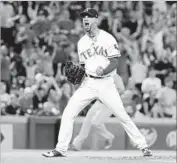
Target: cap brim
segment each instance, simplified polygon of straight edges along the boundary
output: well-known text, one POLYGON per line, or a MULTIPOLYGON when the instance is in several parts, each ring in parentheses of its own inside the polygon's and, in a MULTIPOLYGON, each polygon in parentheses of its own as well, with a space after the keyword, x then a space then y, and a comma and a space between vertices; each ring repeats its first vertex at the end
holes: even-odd
POLYGON ((82 17, 87 16, 95 17, 93 15, 88 12, 84 12, 80 13, 81 18, 82 17))

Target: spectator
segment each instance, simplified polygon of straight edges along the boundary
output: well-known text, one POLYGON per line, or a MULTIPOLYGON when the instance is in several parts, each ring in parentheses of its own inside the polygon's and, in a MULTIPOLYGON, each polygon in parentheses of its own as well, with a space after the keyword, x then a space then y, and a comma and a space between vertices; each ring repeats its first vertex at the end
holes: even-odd
POLYGON ((157 92, 161 87, 161 80, 158 78, 156 76, 155 70, 151 68, 149 71, 149 74, 147 78, 143 81, 141 89, 144 94, 144 96, 148 96, 152 93, 153 95, 153 93, 157 93, 157 92))
POLYGON ((28 1, 27 9, 27 13, 29 17, 31 20, 35 20, 36 19, 39 8, 39 4, 35 4, 35 7, 34 4, 32 1, 28 1))
POLYGON ((43 104, 46 102, 47 102, 48 97, 51 89, 54 89, 56 91, 59 96, 61 96, 61 91, 58 86, 54 78, 52 77, 47 77, 41 74, 36 74, 35 78, 36 82, 36 85, 32 86, 34 87, 33 90, 35 90, 35 93, 33 97, 33 109, 39 109, 37 108, 41 109, 43 108, 43 104))
POLYGON ((145 14, 150 15, 152 15, 153 6, 154 2, 152 1, 143 1, 143 6, 145 14))
POLYGON ((123 26, 123 13, 120 9, 116 9, 118 10, 115 10, 114 17, 115 20, 113 21, 112 30, 112 31, 115 36, 117 32, 120 32, 123 26))
MULTIPOLYGON (((112 15, 109 8, 109 3, 105 1, 103 1, 102 6, 102 8, 100 12, 99 21, 99 28, 104 30, 108 32, 112 32, 111 31, 112 26, 111 28, 112 20, 112 15)), ((98 4, 97 6, 96 4, 95 7, 97 7, 98 9, 95 10, 98 10, 99 9, 98 4)))
POLYGON ((58 71, 58 64, 65 63, 65 61, 68 59, 69 55, 68 57, 64 50, 64 47, 60 46, 55 48, 56 49, 54 53, 53 54, 53 66, 54 76, 56 76, 58 71))
POLYGON ((6 115, 5 112, 7 105, 8 104, 4 102, 0 102, 0 114, 2 115, 6 115))
POLYGON ((171 62, 172 60, 173 70, 169 75, 172 77, 173 83, 173 89, 177 90, 175 89, 177 89, 176 78, 176 68, 177 54, 175 50, 172 55, 171 62))
POLYGON ((25 83, 25 88, 30 87, 33 85, 35 80, 34 81, 34 77, 33 79, 26 78, 25 83))
POLYGON ((51 10, 54 14, 55 15, 59 14, 60 10, 60 6, 58 2, 52 1, 51 1, 49 5, 49 6, 51 10))
POLYGON ((147 95, 143 97, 143 98, 142 106, 139 111, 145 116, 158 118, 159 117, 163 117, 162 111, 161 108, 158 107, 157 102, 156 96, 157 92, 154 90, 149 93, 151 94, 145 94, 147 95))
POLYGON ((154 48, 154 44, 150 39, 150 37, 145 44, 146 44, 144 48, 146 49, 142 52, 143 54, 143 61, 145 65, 149 67, 154 65, 156 60, 157 60, 157 58, 156 53, 154 48))
POLYGON ((33 92, 31 88, 29 87, 28 87, 24 89, 24 93, 23 94, 19 99, 20 114, 23 115, 27 114, 31 114, 33 109, 33 102, 32 100, 33 96, 33 92))
MULTIPOLYGON (((149 15, 145 13, 143 13, 143 27, 142 32, 150 31, 148 30, 152 29, 153 22, 152 19, 152 15, 149 15)), ((143 34, 144 34, 145 33, 143 33, 143 34)))
POLYGON ((50 89, 48 98, 47 102, 44 103, 43 110, 41 110, 36 114, 39 116, 58 116, 60 114, 59 101, 61 96, 57 93, 58 92, 53 89, 50 89))
POLYGON ((137 94, 135 94, 133 95, 131 101, 132 99, 132 103, 131 106, 128 106, 132 108, 131 109, 130 116, 136 119, 138 118, 139 120, 141 116, 142 117, 144 118, 146 115, 145 113, 145 115, 141 113, 141 111, 143 106, 142 102, 143 103, 141 96, 137 94))
POLYGON ((38 111, 43 109, 43 106, 44 104, 47 100, 47 96, 46 89, 44 87, 43 85, 43 87, 39 87, 35 92, 32 101, 33 99, 33 108, 34 114, 38 112, 38 111))
POLYGON ((83 33, 82 27, 82 23, 80 19, 76 19, 75 22, 75 28, 71 30, 72 35, 73 34, 75 34, 80 35, 78 34, 83 33))
POLYGON ((124 27, 126 27, 130 30, 130 34, 133 39, 135 39, 139 37, 141 33, 142 29, 143 22, 142 18, 137 11, 133 11, 133 10, 129 12, 129 19, 124 25, 124 27))
POLYGON ((78 17, 80 13, 85 7, 85 5, 83 1, 70 1, 70 4, 68 9, 70 13, 70 17, 73 21, 78 18, 78 17))
POLYGON ((128 82, 128 83, 127 87, 125 91, 121 96, 122 101, 125 107, 128 114, 132 117, 134 117, 135 111, 136 113, 136 108, 137 102, 135 96, 138 97, 139 97, 139 95, 137 89, 136 89, 134 81, 133 81, 131 77, 128 82))
POLYGON ((36 73, 37 65, 35 61, 36 60, 30 59, 27 63, 26 67, 27 77, 27 78, 32 80, 33 79, 34 79, 36 73))
POLYGON ((43 110, 39 110, 36 114, 38 116, 54 116, 59 115, 58 109, 57 111, 56 108, 54 108, 53 104, 48 102, 45 102, 43 108, 43 110))
POLYGON ((1 51, 2 58, 1 56, 1 81, 3 81, 6 85, 6 89, 7 93, 10 93, 11 86, 10 86, 11 84, 10 79, 11 81, 10 75, 11 77, 10 73, 11 75, 10 70, 10 63, 11 65, 10 61, 10 57, 8 55, 8 51, 6 46, 4 44, 1 48, 0 52, 1 51))
POLYGON ((131 105, 133 95, 137 93, 135 89, 135 85, 133 80, 131 79, 133 78, 129 78, 129 79, 125 92, 121 95, 121 99, 122 99, 124 105, 127 106, 131 105))
MULTIPOLYGON (((46 52, 43 53, 43 55, 38 61, 38 65, 41 72, 43 74, 47 76, 53 76, 54 72, 53 71, 52 61, 53 59, 51 55, 48 51, 42 50, 46 52)), ((45 49, 48 47, 44 47, 45 49)))
POLYGON ((46 78, 43 74, 39 73, 38 72, 35 76, 35 81, 36 87, 38 87, 43 83, 45 83, 43 82, 47 79, 46 78))
POLYGON ((14 9, 11 3, 6 1, 7 2, 0 2, 0 8, 1 22, 0 20, 1 24, 1 35, 2 41, 3 39, 5 43, 12 47, 14 44, 14 34, 13 36, 14 26, 15 20, 17 20, 19 18, 17 14, 15 17, 15 14, 14 9))
POLYGON ((157 95, 158 103, 159 107, 163 110, 163 113, 164 117, 169 118, 174 118, 175 120, 176 116, 176 91, 172 89, 173 84, 173 80, 172 82, 171 78, 167 77, 166 79, 165 77, 165 87, 162 87, 159 91, 157 95))
POLYGON ((6 84, 2 82, 0 82, 0 103, 4 103, 6 105, 10 105, 11 99, 9 94, 7 93, 6 92, 6 84))
POLYGON ((172 72, 173 68, 172 63, 169 62, 169 58, 168 55, 164 54, 162 54, 159 60, 158 59, 154 65, 154 68, 156 72, 156 77, 160 78, 160 79, 162 83, 163 86, 164 84, 164 80, 167 75, 171 72, 172 72))
POLYGON ((165 1, 155 1, 153 7, 154 9, 158 9, 160 13, 161 12, 167 12, 167 5, 165 1))
POLYGON ((142 112, 140 113, 146 114, 150 117, 163 117, 162 112, 162 110, 158 107, 157 102, 156 96, 158 91, 160 90, 161 86, 161 80, 159 78, 155 77, 156 74, 154 70, 151 68, 149 71, 149 77, 144 80, 142 84, 142 89, 141 87, 143 94, 143 105, 140 111, 142 112))
POLYGON ((141 91, 142 82, 145 80, 146 76, 147 78, 147 73, 148 69, 147 66, 144 65, 142 61, 141 56, 139 56, 137 61, 134 63, 132 63, 131 68, 131 70, 132 78, 135 84, 135 88, 136 86, 139 91, 140 93, 141 91))
POLYGON ((58 102, 60 99, 62 93, 57 84, 54 78, 50 77, 45 77, 45 76, 41 74, 38 74, 35 76, 37 83, 35 90, 37 89, 36 94, 35 96, 35 101, 33 96, 33 104, 36 103, 35 106, 37 107, 38 103, 40 105, 38 110, 36 110, 36 112, 40 112, 36 114, 38 115, 43 115, 47 114, 45 113, 46 111, 48 115, 48 112, 52 111, 52 115, 55 114, 60 114, 57 112, 57 108, 59 112, 59 106, 58 102), (54 112, 51 110, 49 109, 55 108, 55 110, 54 112), (37 93, 38 91, 38 95, 36 97, 37 93), (39 99, 39 97, 38 97, 39 95, 41 98, 39 99), (37 97, 38 99, 36 99, 37 97), (51 106, 52 108, 50 108, 51 106))
POLYGON ((125 47, 125 45, 122 41, 120 42, 119 43, 119 47, 121 55, 121 57, 119 57, 119 62, 117 70, 117 73, 120 74, 120 75, 122 78, 125 86, 127 86, 128 80, 130 76, 129 70, 129 66, 128 64, 129 62, 128 57, 129 59, 128 55, 128 51, 125 47))
POLYGON ((4 113, 6 115, 14 115, 18 114, 19 107, 18 104, 18 95, 16 94, 12 94, 10 95, 11 101, 12 102, 8 105, 7 106, 4 113))
POLYGON ((159 13, 158 9, 155 9, 153 13, 153 26, 154 34, 152 38, 153 41, 155 45, 154 48, 155 46, 155 51, 157 55, 158 60, 161 56, 162 53, 163 55, 163 38, 165 30, 165 20, 164 16, 161 16, 163 15, 159 13))
POLYGON ((70 16, 70 15, 69 11, 65 10, 63 10, 60 16, 60 18, 57 24, 58 24, 59 30, 60 28, 60 33, 62 33, 68 35, 71 30, 74 29, 74 23, 70 18, 69 20, 70 16))
POLYGON ((67 80, 66 76, 64 76, 64 64, 58 63, 57 67, 58 65, 58 71, 56 75, 56 80, 61 87, 65 82, 66 84, 67 80))
POLYGON ((79 58, 77 54, 76 48, 74 44, 71 44, 71 51, 70 56, 71 60, 75 63, 79 63, 79 58))
POLYGON ((20 26, 17 33, 16 38, 16 42, 17 44, 21 44, 22 48, 21 57, 22 55, 23 61, 27 61, 32 57, 33 51, 33 43, 36 38, 36 37, 33 31, 27 26, 21 26, 20 24, 20 26))
POLYGON ((24 65, 21 57, 17 55, 13 58, 12 65, 13 63, 12 68, 14 72, 14 76, 17 80, 17 83, 19 87, 24 87, 24 83, 26 78, 26 69, 24 65))

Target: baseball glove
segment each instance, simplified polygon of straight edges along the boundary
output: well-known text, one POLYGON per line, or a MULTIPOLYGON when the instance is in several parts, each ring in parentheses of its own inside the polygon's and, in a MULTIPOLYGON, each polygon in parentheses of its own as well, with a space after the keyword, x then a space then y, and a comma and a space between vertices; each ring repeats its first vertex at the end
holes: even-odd
POLYGON ((83 67, 79 65, 77 65, 70 61, 68 61, 67 63, 66 61, 65 68, 65 77, 66 75, 68 82, 69 80, 72 84, 77 85, 75 84, 80 84, 82 80, 84 75, 85 75, 85 71, 83 67))

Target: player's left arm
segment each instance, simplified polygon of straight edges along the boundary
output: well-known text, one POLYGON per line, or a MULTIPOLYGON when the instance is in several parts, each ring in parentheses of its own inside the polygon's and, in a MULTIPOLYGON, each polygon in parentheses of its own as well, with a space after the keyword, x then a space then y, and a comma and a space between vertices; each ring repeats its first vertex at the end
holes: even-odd
POLYGON ((121 56, 117 42, 114 37, 111 37, 109 43, 109 44, 106 50, 108 57, 108 58, 110 62, 110 63, 103 71, 103 75, 107 75, 108 74, 114 70, 118 67, 118 57, 119 57, 121 56))
POLYGON ((110 63, 103 71, 103 75, 106 75, 110 73, 118 67, 118 57, 113 57, 115 58, 109 58, 110 63))

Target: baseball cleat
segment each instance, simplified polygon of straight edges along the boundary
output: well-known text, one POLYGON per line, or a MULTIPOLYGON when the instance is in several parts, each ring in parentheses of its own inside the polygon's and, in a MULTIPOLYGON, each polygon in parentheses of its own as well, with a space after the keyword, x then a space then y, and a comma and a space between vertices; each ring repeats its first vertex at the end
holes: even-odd
POLYGON ((148 156, 146 157, 150 156, 148 157, 152 156, 152 151, 148 148, 144 148, 143 150, 142 148, 143 156, 145 157, 148 156))
POLYGON ((55 149, 50 152, 48 152, 41 154, 45 157, 65 157, 65 156, 55 149))
POLYGON ((105 142, 104 150, 105 148, 105 150, 109 149, 112 145, 114 138, 110 139, 107 139, 105 142))

